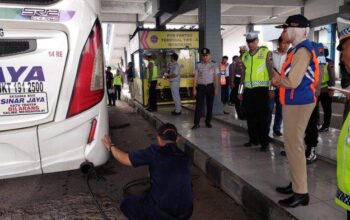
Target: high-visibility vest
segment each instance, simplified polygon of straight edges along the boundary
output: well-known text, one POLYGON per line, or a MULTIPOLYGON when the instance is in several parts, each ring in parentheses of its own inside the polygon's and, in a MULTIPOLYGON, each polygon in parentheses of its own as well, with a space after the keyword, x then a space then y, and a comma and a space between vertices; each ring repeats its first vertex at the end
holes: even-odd
POLYGON ((268 70, 266 65, 267 55, 269 51, 267 47, 260 47, 256 53, 252 56, 248 51, 244 53, 242 57, 242 61, 245 66, 245 73, 244 86, 247 88, 264 87, 268 87, 270 84, 270 79, 268 70))
POLYGON ((122 84, 122 80, 121 75, 115 75, 113 81, 113 85, 121 85, 122 84))
POLYGON ((279 90, 280 98, 280 103, 283 105, 298 105, 309 104, 313 103, 317 100, 315 95, 317 83, 319 82, 319 65, 317 57, 314 49, 311 44, 309 40, 305 40, 296 46, 292 48, 288 51, 287 59, 285 63, 283 64, 281 74, 282 77, 288 77, 291 69, 291 64, 294 56, 298 49, 303 47, 307 49, 312 55, 309 65, 305 73, 301 82, 296 89, 288 89, 282 86, 281 86, 279 90))
POLYGON ((148 76, 150 76, 150 74, 152 74, 152 81, 158 80, 158 67, 156 65, 154 60, 151 60, 148 62, 152 63, 153 68, 153 72, 151 73, 150 72, 148 68, 147 71, 148 76))
POLYGON ((349 211, 350 211, 350 114, 348 114, 347 118, 342 127, 338 141, 337 148, 337 184, 338 188, 335 201, 337 204, 349 211))
POLYGON ((321 88, 325 88, 328 87, 328 82, 330 79, 329 73, 328 70, 328 63, 325 65, 323 65, 323 74, 321 88))
POLYGON ((220 79, 221 85, 226 85, 226 66, 225 64, 221 64, 220 67, 221 78, 220 79))

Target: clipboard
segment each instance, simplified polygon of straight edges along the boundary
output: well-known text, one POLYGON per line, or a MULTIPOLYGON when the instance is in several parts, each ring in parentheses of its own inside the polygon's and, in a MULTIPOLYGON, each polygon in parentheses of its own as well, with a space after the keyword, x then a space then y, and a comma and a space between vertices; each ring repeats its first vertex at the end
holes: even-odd
POLYGON ((338 91, 344 93, 350 94, 350 90, 346 89, 343 89, 335 87, 329 87, 327 88, 333 90, 338 91))

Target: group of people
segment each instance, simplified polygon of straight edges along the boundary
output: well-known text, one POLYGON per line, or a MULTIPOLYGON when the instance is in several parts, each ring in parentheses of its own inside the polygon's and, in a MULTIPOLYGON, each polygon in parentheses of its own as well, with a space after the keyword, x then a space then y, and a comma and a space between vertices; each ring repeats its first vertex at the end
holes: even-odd
POLYGON ((108 105, 111 106, 115 106, 116 102, 116 100, 121 100, 121 91, 123 87, 124 82, 122 73, 126 75, 130 93, 133 98, 133 84, 134 74, 133 63, 129 61, 127 69, 124 73, 121 69, 122 68, 118 68, 116 73, 114 76, 112 72, 111 73, 112 68, 108 65, 106 72, 106 84, 108 99, 108 105))
MULTIPOLYGON (((321 43, 310 42, 307 38, 310 30, 310 22, 302 15, 295 15, 289 17, 283 25, 276 27, 284 29, 278 41, 278 51, 271 52, 265 47, 259 45, 258 34, 250 33, 245 36, 248 48, 244 46, 240 47, 240 56, 234 56, 231 65, 227 63, 228 57, 224 56, 219 67, 210 58, 210 49, 204 48, 200 51, 201 59, 196 68, 194 82, 193 93, 196 97, 196 106, 193 130, 200 127, 199 123, 203 108, 204 98, 207 106, 205 123, 208 128, 212 127, 211 123, 213 102, 214 97, 218 92, 219 80, 221 85, 221 100, 225 105, 229 100, 234 102, 238 117, 247 120, 249 141, 243 145, 247 147, 260 144, 262 151, 267 151, 269 147, 269 132, 272 119, 271 114, 276 105, 273 133, 276 136, 284 136, 284 150, 282 154, 287 156, 292 182, 285 187, 276 187, 277 192, 284 194, 292 194, 288 198, 278 201, 280 205, 287 207, 295 207, 301 205, 308 205, 309 200, 306 165, 316 160, 315 148, 318 143, 318 132, 327 132, 330 126, 332 101, 335 83, 334 62, 328 58, 328 49, 321 43), (320 101, 324 112, 324 118, 322 126, 318 129, 319 117, 319 103, 320 101), (232 93, 228 96, 228 85, 229 85, 232 93), (283 120, 283 133, 281 131, 281 124, 283 120)), ((350 199, 350 178, 346 179, 338 170, 338 176, 343 182, 337 196, 337 202, 349 211, 350 199)), ((350 25, 342 25, 339 34, 341 40, 338 49, 342 50, 342 60, 344 64, 350 61, 344 48, 350 33, 350 25)), ((345 140, 349 128, 345 127, 341 135, 343 141, 338 148, 338 163, 340 156, 342 161, 349 157, 348 144, 345 140)), ((338 169, 349 171, 349 165, 338 166, 338 169)), ((350 92, 345 94, 350 98, 350 92)), ((350 119, 346 122, 350 123, 350 119)))
MULTIPOLYGON (((334 78, 334 62, 326 58, 327 54, 322 44, 314 44, 307 39, 310 27, 310 21, 302 15, 294 15, 289 17, 284 24, 276 27, 284 29, 278 41, 279 45, 277 51, 271 52, 265 47, 259 46, 259 40, 256 33, 250 33, 246 35, 246 39, 248 48, 240 47, 240 56, 235 56, 231 65, 227 64, 228 57, 224 57, 220 67, 211 60, 209 48, 200 49, 201 60, 196 67, 194 79, 193 94, 196 98, 196 105, 193 129, 199 128, 204 102, 206 102, 206 114, 205 123, 206 127, 211 128, 212 111, 214 96, 218 95, 219 81, 224 91, 229 86, 233 93, 233 99, 228 94, 223 94, 222 102, 234 100, 238 117, 247 119, 249 140, 245 145, 247 147, 260 144, 262 152, 268 150, 269 138, 268 134, 273 106, 276 102, 276 114, 273 129, 274 135, 281 136, 281 117, 283 122, 283 132, 285 153, 288 158, 291 181, 286 187, 277 187, 276 191, 289 197, 278 202, 282 206, 292 208, 302 205, 308 205, 309 199, 306 164, 317 143, 318 110, 317 105, 320 100, 327 118, 333 94, 334 78), (222 74, 219 80, 220 73, 228 70, 229 74, 222 74)), ((109 137, 104 137, 103 142, 117 160, 126 165, 131 166, 149 165, 153 185, 150 192, 145 195, 125 199, 120 208, 129 219, 188 219, 191 215, 193 207, 193 196, 191 187, 190 164, 188 157, 177 148, 178 135, 176 127, 170 124, 165 124, 159 128, 157 135, 158 144, 143 150, 125 153, 112 143, 109 137)), ((350 220, 350 141, 350 116, 347 117, 340 134, 337 152, 337 167, 338 191, 336 197, 336 203, 346 209, 350 220)), ((342 54, 341 59, 346 74, 350 74, 350 20, 338 19, 338 24, 340 43, 338 47, 342 54)), ((150 89, 155 88, 154 81, 157 70, 150 56, 148 65, 150 89)), ((171 79, 178 77, 178 67, 171 66, 168 73, 165 77, 171 79)), ((326 131, 329 126, 329 121, 325 118, 320 131, 326 131)), ((350 92, 344 91, 345 96, 350 100, 350 92)), ((150 102, 151 110, 156 110, 154 103, 150 102)), ((172 59, 175 64, 177 59, 175 54, 172 59)), ((150 96, 154 97, 154 91, 150 91, 150 96)), ((176 106, 175 113, 181 112, 176 106)))

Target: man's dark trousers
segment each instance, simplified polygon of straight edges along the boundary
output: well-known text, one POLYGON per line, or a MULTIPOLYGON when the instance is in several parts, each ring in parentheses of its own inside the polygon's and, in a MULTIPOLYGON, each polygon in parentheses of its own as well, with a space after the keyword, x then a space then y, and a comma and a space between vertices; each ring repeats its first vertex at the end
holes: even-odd
POLYGON ((207 110, 206 115, 206 119, 205 121, 207 124, 210 123, 210 122, 212 118, 212 113, 214 97, 214 86, 212 82, 211 84, 205 85, 198 84, 197 87, 196 103, 195 114, 194 123, 195 125, 199 125, 201 115, 203 110, 204 100, 206 100, 207 110))
POLYGON ((307 156, 310 155, 311 149, 312 147, 316 147, 318 143, 318 127, 317 127, 319 119, 319 107, 320 106, 316 105, 310 117, 307 127, 305 131, 305 135, 304 139, 306 146, 306 154, 307 156))
POLYGON ((328 92, 322 92, 320 95, 319 100, 321 103, 323 110, 324 115, 324 119, 322 127, 327 128, 330 126, 332 111, 332 98, 333 97, 329 96, 328 92))
POLYGON ((156 92, 157 80, 153 80, 152 82, 151 80, 151 84, 149 90, 149 108, 156 111, 157 109, 157 94, 156 92))
POLYGON ((267 126, 268 121, 268 103, 269 99, 268 92, 268 87, 258 87, 253 89, 246 88, 244 89, 243 100, 243 104, 245 108, 246 112, 247 122, 248 128, 248 132, 250 140, 248 141, 256 143, 260 142, 261 146, 266 147, 269 142, 267 126))

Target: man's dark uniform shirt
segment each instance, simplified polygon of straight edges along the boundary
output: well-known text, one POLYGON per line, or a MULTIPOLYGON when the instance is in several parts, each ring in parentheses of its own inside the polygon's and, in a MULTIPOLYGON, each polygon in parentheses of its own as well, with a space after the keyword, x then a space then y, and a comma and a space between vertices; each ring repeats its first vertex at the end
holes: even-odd
POLYGON ((152 145, 147 149, 129 152, 129 158, 133 166, 136 167, 143 165, 149 165, 149 170, 151 178, 151 185, 152 183, 151 191, 149 195, 151 200, 163 211, 173 216, 179 216, 189 211, 192 207, 193 197, 191 183, 191 161, 183 152, 179 150, 175 144, 170 143, 162 147, 156 145, 152 145))

